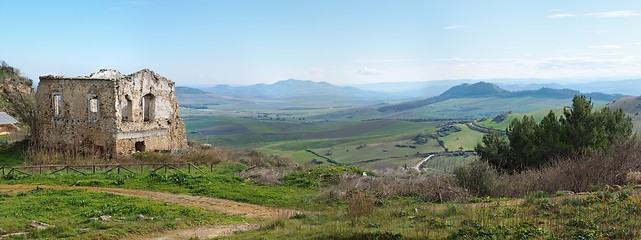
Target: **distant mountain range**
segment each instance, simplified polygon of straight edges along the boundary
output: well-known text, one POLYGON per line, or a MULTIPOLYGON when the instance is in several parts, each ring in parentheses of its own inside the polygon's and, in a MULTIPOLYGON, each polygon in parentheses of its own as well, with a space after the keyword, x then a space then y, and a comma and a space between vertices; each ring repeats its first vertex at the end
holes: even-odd
POLYGON ((270 84, 258 84, 247 86, 236 87, 228 85, 220 85, 202 90, 215 94, 241 97, 264 98, 277 99, 300 98, 332 97, 345 98, 354 98, 374 100, 386 98, 380 93, 364 90, 354 87, 344 87, 338 86, 325 82, 317 82, 306 80, 299 80, 289 79, 270 84))
MULTIPOLYGON (((544 87, 534 90, 508 91, 498 85, 488 82, 464 83, 450 87, 436 96, 419 99, 413 98, 403 101, 399 101, 398 95, 387 93, 364 90, 354 87, 337 86, 326 82, 317 82, 306 80, 297 80, 289 79, 270 84, 257 84, 249 86, 239 86, 219 85, 210 88, 200 89, 185 87, 176 87, 179 102, 183 107, 200 108, 207 108, 207 105, 227 105, 232 104, 242 109, 252 106, 256 109, 268 107, 279 109, 293 107, 340 107, 344 109, 352 107, 366 107, 369 111, 381 113, 385 116, 422 107, 451 99, 496 98, 504 99, 509 98, 560 99, 570 100, 574 95, 583 94, 590 98, 603 102, 608 102, 625 96, 620 94, 609 94, 597 92, 589 93, 583 93, 577 90, 567 89, 556 89, 544 87), (385 103, 390 101, 394 104, 385 103)), ((536 101, 538 100, 527 100, 526 102, 536 101)), ((438 84, 445 84, 445 81, 438 84)))
POLYGON ((569 83, 565 84, 553 83, 535 83, 525 84, 503 83, 497 83, 501 88, 509 90, 534 90, 542 88, 542 87, 547 88, 563 89, 565 88, 577 90, 583 92, 598 92, 610 94, 620 94, 637 96, 641 94, 641 79, 629 79, 627 80, 599 81, 595 81, 580 83, 569 83))
POLYGON ((378 108, 378 112, 384 112, 393 111, 395 112, 408 110, 451 99, 460 98, 487 98, 491 97, 498 98, 521 98, 525 97, 540 98, 569 99, 576 95, 583 94, 592 99, 604 101, 611 101, 625 96, 620 94, 588 93, 581 93, 580 91, 568 89, 561 89, 541 88, 537 90, 509 91, 503 89, 494 84, 485 82, 478 82, 473 84, 465 83, 452 87, 438 96, 412 101, 405 102, 397 104, 388 105, 378 108))
MULTIPOLYGON (((637 96, 641 94, 641 79, 614 80, 596 79, 586 79, 581 82, 571 79, 546 79, 524 78, 517 78, 513 79, 488 79, 483 81, 492 83, 503 89, 510 91, 537 90, 541 88, 564 89, 571 89, 583 92, 600 92, 608 94, 620 94, 637 96)), ((404 96, 407 98, 423 98, 437 96, 452 87, 465 83, 474 83, 480 81, 472 79, 460 79, 456 80, 442 80, 407 82, 387 82, 356 85, 355 86, 365 90, 381 92, 389 95, 404 96)))

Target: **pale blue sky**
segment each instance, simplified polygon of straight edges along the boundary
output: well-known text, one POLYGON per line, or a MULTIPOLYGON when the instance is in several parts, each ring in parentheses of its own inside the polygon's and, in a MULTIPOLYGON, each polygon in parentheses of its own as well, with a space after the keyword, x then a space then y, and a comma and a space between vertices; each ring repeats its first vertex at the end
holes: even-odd
POLYGON ((420 81, 441 79, 536 78, 564 78, 601 77, 622 78, 641 77, 641 1, 577 1, 539 0, 524 1, 492 0, 485 1, 337 0, 248 0, 189 1, 115 0, 111 1, 69 0, 0 0, 0 21, 3 33, 0 37, 0 59, 21 69, 24 74, 33 79, 46 74, 74 76, 87 75, 101 68, 113 68, 127 74, 147 67, 183 85, 248 84, 262 82, 268 83, 290 78, 330 82, 343 85, 373 82, 420 81))

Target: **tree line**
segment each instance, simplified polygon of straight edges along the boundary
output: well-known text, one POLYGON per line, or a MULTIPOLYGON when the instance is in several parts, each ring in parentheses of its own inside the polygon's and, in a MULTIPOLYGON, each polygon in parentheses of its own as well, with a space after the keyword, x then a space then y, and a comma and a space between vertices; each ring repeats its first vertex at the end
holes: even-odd
POLYGON ((477 144, 475 148, 480 158, 500 170, 510 173, 538 168, 558 158, 562 158, 577 154, 593 152, 601 152, 608 149, 616 140, 630 138, 632 134, 632 120, 621 109, 613 110, 606 107, 599 110, 595 110, 591 100, 582 95, 578 95, 573 98, 571 107, 564 108, 563 113, 559 117, 551 110, 538 124, 532 116, 525 116, 521 119, 514 119, 507 129, 505 134, 494 131, 484 135, 482 142, 477 144))

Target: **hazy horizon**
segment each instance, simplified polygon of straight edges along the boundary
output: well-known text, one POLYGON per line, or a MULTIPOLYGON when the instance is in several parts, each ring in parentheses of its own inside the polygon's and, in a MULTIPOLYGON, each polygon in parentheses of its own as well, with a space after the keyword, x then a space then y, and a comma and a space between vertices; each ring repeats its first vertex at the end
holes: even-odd
POLYGON ((49 1, 3 1, 4 14, 0 18, 5 24, 6 37, 0 40, 0 59, 20 69, 26 76, 35 80, 41 75, 85 76, 102 68, 115 69, 127 74, 147 67, 183 86, 211 86, 222 84, 238 86, 292 79, 323 81, 342 86, 352 86, 380 82, 422 82, 435 80, 529 78, 556 80, 560 83, 593 79, 632 79, 641 77, 641 24, 641 2, 567 1, 413 1, 253 1, 150 1, 146 0, 96 1, 49 1))

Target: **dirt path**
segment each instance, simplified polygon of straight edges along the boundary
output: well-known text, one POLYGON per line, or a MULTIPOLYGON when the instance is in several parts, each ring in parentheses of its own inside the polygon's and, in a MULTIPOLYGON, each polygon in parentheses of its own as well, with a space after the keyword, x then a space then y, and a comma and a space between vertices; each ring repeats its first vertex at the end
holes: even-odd
POLYGON ((427 161, 431 158, 435 156, 433 155, 434 154, 430 155, 421 161, 416 165, 414 167, 415 170, 419 172, 421 172, 420 167, 423 163, 427 161))
MULTIPOLYGON (((18 185, 0 185, 0 191, 16 191, 20 192, 33 190, 38 187, 42 188, 57 189, 83 189, 94 192, 105 192, 125 196, 144 198, 157 200, 186 206, 190 206, 212 211, 233 215, 238 215, 250 218, 269 219, 285 218, 294 214, 299 211, 268 207, 215 198, 158 192, 133 189, 90 187, 78 186, 18 185)), ((174 230, 145 236, 133 235, 124 239, 152 239, 156 240, 171 239, 189 239, 194 237, 206 239, 211 238, 230 235, 239 231, 248 231, 257 229, 261 226, 257 224, 237 224, 233 225, 206 226, 194 228, 174 230)))
POLYGON ((141 236, 137 235, 128 237, 121 240, 137 240, 139 239, 156 240, 190 239, 196 238, 199 239, 208 239, 218 237, 231 235, 234 233, 242 231, 249 231, 258 229, 261 226, 257 224, 238 224, 234 225, 224 225, 208 227, 201 227, 195 228, 174 230, 151 235, 147 236, 141 236))
POLYGON ((211 211, 234 215, 239 215, 252 218, 272 219, 291 216, 297 212, 296 210, 282 209, 262 206, 222 199, 207 197, 167 193, 133 189, 113 188, 88 187, 84 186, 73 186, 21 185, 0 185, 0 190, 25 191, 36 189, 37 187, 55 189, 83 189, 95 192, 105 192, 119 195, 151 199, 187 206, 192 206, 211 211))

